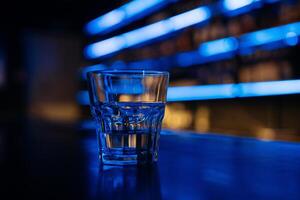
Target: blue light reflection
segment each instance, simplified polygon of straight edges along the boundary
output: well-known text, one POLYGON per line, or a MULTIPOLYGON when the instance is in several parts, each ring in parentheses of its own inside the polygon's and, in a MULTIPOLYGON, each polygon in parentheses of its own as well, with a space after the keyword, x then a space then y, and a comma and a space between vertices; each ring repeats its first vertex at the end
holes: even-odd
POLYGON ((159 161, 155 165, 143 166, 112 166, 100 165, 97 161, 98 154, 96 137, 87 134, 80 137, 80 146, 83 150, 84 166, 83 176, 88 181, 84 182, 91 199, 120 199, 124 200, 143 199, 167 200, 172 199, 194 200, 203 199, 232 200, 233 199, 243 200, 264 199, 283 199, 296 200, 300 199, 300 192, 299 188, 300 180, 300 167, 299 163, 300 157, 300 144, 295 142, 263 141, 251 138, 243 137, 227 136, 219 134, 210 133, 206 134, 197 134, 186 131, 167 131, 162 131, 160 139, 159 161))

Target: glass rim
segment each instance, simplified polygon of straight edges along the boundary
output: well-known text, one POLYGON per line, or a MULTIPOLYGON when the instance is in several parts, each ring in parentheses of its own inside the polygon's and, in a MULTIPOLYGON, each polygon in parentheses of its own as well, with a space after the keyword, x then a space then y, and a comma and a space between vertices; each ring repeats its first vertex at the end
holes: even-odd
POLYGON ((168 76, 169 74, 170 73, 166 71, 148 70, 134 70, 116 69, 112 69, 108 70, 95 70, 87 72, 88 76, 92 75, 93 74, 99 74, 109 76, 116 76, 133 75, 152 76, 168 76))

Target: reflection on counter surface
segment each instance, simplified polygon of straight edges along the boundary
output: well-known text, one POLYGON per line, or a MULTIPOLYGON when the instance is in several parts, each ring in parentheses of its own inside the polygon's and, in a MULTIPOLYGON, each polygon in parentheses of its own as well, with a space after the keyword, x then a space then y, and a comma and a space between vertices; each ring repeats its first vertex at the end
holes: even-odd
POLYGON ((96 196, 106 199, 106 198, 119 199, 153 199, 162 199, 161 194, 161 188, 159 174, 158 170, 156 165, 152 166, 132 167, 102 166, 99 170, 99 176, 97 184, 97 192, 96 196))
POLYGON ((290 143, 276 142, 272 143, 250 139, 205 134, 199 135, 194 135, 188 132, 181 132, 177 134, 171 131, 163 133, 161 140, 161 145, 158 164, 147 168, 126 168, 110 166, 99 166, 92 157, 97 155, 95 148, 96 144, 96 139, 87 138, 83 140, 85 151, 91 157, 87 166, 90 178, 89 189, 92 197, 110 197, 121 198, 121 193, 125 199, 139 199, 143 194, 145 199, 248 199, 296 199, 300 198, 300 194, 297 185, 300 184, 299 179, 299 146, 295 143, 290 143))
POLYGON ((225 136, 214 134, 195 134, 188 132, 165 131, 161 134, 159 160, 156 165, 140 167, 129 167, 101 166, 97 158, 97 141, 92 132, 79 132, 71 126, 28 121, 0 128, 1 152, 0 162, 3 166, 0 182, 3 183, 4 189, 1 195, 7 194, 13 199, 21 194, 25 199, 40 199, 44 197, 54 199, 67 198, 88 200, 97 199, 164 199, 168 200, 179 199, 222 199, 226 200, 237 199, 251 200, 256 199, 281 199, 296 200, 300 198, 299 186, 300 182, 300 145, 295 142, 274 142, 238 137, 225 136))

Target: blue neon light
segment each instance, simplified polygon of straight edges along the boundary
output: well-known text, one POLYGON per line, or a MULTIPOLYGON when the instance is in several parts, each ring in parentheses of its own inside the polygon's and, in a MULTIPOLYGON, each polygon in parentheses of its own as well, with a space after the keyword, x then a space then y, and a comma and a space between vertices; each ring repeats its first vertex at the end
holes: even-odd
POLYGON ((134 0, 130 2, 95 19, 91 21, 87 24, 85 28, 87 33, 92 35, 99 34, 104 34, 114 30, 123 26, 142 17, 147 15, 156 10, 170 3, 176 1, 152 0, 134 0))
POLYGON ((135 0, 123 6, 123 7, 125 11, 128 16, 129 17, 133 17, 149 8, 153 7, 163 2, 163 0, 135 0))
POLYGON ((300 92, 300 80, 286 80, 284 81, 273 81, 267 82, 247 83, 243 83, 236 85, 241 88, 239 88, 240 93, 236 95, 238 95, 241 97, 248 97, 263 96, 280 95, 295 94, 299 94, 300 92))
MULTIPOLYGON (((300 29, 300 22, 290 24, 276 27, 273 28, 257 31, 240 36, 240 38, 230 37, 207 42, 203 43, 199 45, 198 51, 193 51, 183 52, 179 53, 174 56, 164 57, 164 63, 167 59, 169 62, 167 65, 161 62, 160 59, 151 60, 152 66, 167 66, 171 67, 173 66, 186 67, 194 65, 199 64, 231 58, 238 53, 243 54, 247 53, 251 53, 257 48, 262 48, 266 49, 270 48, 278 48, 286 46, 294 46, 299 43, 300 29), (274 45, 274 41, 276 43, 280 42, 280 44, 274 45)), ((150 66, 149 60, 142 60, 140 61, 136 61, 133 63, 139 63, 139 68, 143 68, 143 66, 150 66)), ((132 62, 127 65, 131 66, 132 62)))
POLYGON ((266 2, 263 0, 222 0, 224 1, 220 3, 221 5, 221 11, 224 15, 231 16, 235 16, 240 14, 245 13, 251 10, 256 9, 262 6, 263 3, 276 3, 274 2, 266 2))
POLYGON ((298 42, 298 38, 300 34, 300 22, 295 22, 297 23, 293 23, 286 25, 276 27, 258 31, 242 35, 240 38, 240 47, 245 49, 248 48, 255 47, 263 45, 269 45, 273 43, 278 42, 284 41, 288 44, 296 45, 295 44, 293 44, 298 42))
POLYGON ((135 30, 122 34, 122 36, 126 42, 126 47, 130 47, 150 40, 157 38, 175 31, 197 24, 206 20, 210 18, 211 16, 210 10, 206 7, 200 7, 184 13, 178 15, 165 20, 154 23, 135 30))
POLYGON ((230 11, 231 11, 243 8, 243 7, 251 5, 255 0, 224 0, 223 2, 223 6, 225 10, 230 11))
POLYGON ((211 85, 199 86, 187 86, 170 88, 168 94, 168 101, 181 101, 204 100, 212 99, 229 98, 240 98, 249 97, 266 96, 281 95, 296 94, 300 94, 300 80, 287 80, 283 81, 279 81, 259 82, 250 83, 228 84, 211 85))
POLYGON ((86 57, 92 59, 102 57, 121 50, 127 48, 143 43, 150 40, 158 38, 179 30, 202 22, 207 20, 211 17, 211 13, 209 8, 205 7, 200 7, 167 19, 154 23, 132 31, 114 37, 109 39, 91 44, 86 47, 85 52, 86 57))
POLYGON ((118 60, 119 65, 112 64, 114 68, 152 69, 162 67, 166 69, 173 66, 186 67, 194 65, 199 64, 226 59, 230 58, 234 56, 238 53, 244 54, 249 52, 253 52, 257 48, 263 47, 264 49, 271 48, 278 48, 286 46, 294 46, 299 43, 300 29, 300 22, 295 22, 297 23, 293 23, 272 28, 253 32, 242 35, 240 38, 229 37, 203 43, 199 45, 198 51, 191 51, 179 53, 174 56, 164 57, 157 59, 151 59, 136 61, 127 64, 118 60), (274 41, 276 43, 281 42, 280 45, 274 45, 274 41))
POLYGON ((228 98, 232 98, 234 97, 233 92, 234 88, 234 84, 221 84, 217 85, 212 85, 194 86, 190 86, 170 87, 168 90, 168 95, 167 100, 170 101, 183 101, 202 100, 213 99, 228 98))
POLYGON ((211 13, 208 7, 200 7, 184 13, 178 15, 170 18, 166 21, 169 23, 173 30, 178 30, 194 25, 199 23, 210 18, 211 17, 211 13))
POLYGON ((171 32, 172 31, 172 27, 167 24, 167 21, 160 21, 155 23, 126 33, 121 35, 121 37, 123 37, 125 45, 125 49, 127 47, 129 47, 142 43, 149 40, 154 39, 167 34, 171 32))
POLYGON ((298 36, 295 32, 289 32, 286 34, 286 38, 285 40, 286 44, 290 46, 294 46, 298 44, 299 41, 298 36))
POLYGON ((203 61, 199 55, 199 52, 197 51, 191 51, 189 52, 185 52, 177 54, 176 59, 177 65, 181 67, 186 67, 196 64, 201 63, 203 61))
POLYGON ((119 23, 124 20, 126 15, 124 11, 120 10, 114 10, 90 22, 86 25, 86 30, 88 33, 93 35, 101 32, 108 29, 108 28, 113 26, 119 23))
MULTIPOLYGON (((85 50, 86 57, 90 59, 99 58, 119 51, 160 37, 193 25, 200 23, 209 19, 212 17, 212 13, 209 7, 203 6, 172 17, 143 27, 120 35, 112 38, 89 45, 85 50)), ((116 10, 112 11, 101 17, 96 19, 88 24, 91 33, 96 30, 97 34, 100 30, 99 26, 109 27, 122 21, 127 17, 132 17, 140 13, 145 9, 159 5, 160 5, 168 1, 156 0, 152 2, 136 0, 116 10), (123 16, 122 11, 127 14, 123 16)), ((259 0, 224 0, 221 2, 223 14, 232 15, 240 14, 246 12, 250 9, 257 7, 256 5, 260 5, 263 1, 259 0)), ((265 41, 275 39, 276 37, 266 38, 265 33, 257 33, 257 42, 260 40, 265 41)), ((297 38, 288 38, 287 43, 293 45, 296 41, 297 38)), ((267 2, 269 3, 273 3, 277 1, 267 2)))
POLYGON ((93 58, 104 56, 115 52, 120 50, 126 47, 125 41, 124 41, 122 37, 118 36, 115 37, 111 38, 110 38, 106 40, 95 43, 90 45, 85 48, 84 52, 86 57, 93 58))
POLYGON ((219 54, 221 54, 234 51, 238 49, 238 43, 237 39, 233 37, 228 37, 230 38, 225 38, 212 41, 204 43, 203 44, 199 46, 199 52, 201 56, 207 57, 219 54))
MULTIPOLYGON (((226 84, 201 85, 197 86, 187 86, 169 87, 168 92, 167 100, 170 102, 177 101, 182 101, 205 100, 216 99, 239 98, 251 97, 268 96, 279 95, 300 94, 300 80, 282 80, 280 81, 254 82, 250 83, 226 84)), ((89 99, 87 91, 80 91, 77 96, 77 101, 82 105, 89 105, 89 99)))

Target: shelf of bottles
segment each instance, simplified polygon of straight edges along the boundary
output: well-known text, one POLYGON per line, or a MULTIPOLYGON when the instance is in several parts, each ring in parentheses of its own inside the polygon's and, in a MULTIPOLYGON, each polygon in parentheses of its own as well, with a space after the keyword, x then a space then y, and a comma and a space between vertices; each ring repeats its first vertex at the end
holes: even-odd
MULTIPOLYGON (((84 53, 92 66, 83 68, 82 82, 88 69, 102 69, 107 68, 124 69, 143 69, 166 70, 171 72, 171 78, 168 99, 171 103, 167 106, 165 125, 169 128, 186 128, 203 131, 209 130, 209 108, 204 106, 198 106, 199 100, 223 99, 241 97, 249 97, 300 93, 299 47, 300 25, 300 1, 296 0, 230 0, 218 1, 208 0, 182 1, 178 0, 171 3, 123 28, 105 35, 91 36, 84 53), (173 26, 157 34, 158 26, 153 26, 153 36, 146 35, 150 31, 149 26, 164 22, 163 26, 173 26), (100 41, 109 42, 113 41, 114 50, 106 52, 100 51, 96 48, 104 48, 107 44, 100 41), (191 12, 199 8, 204 9, 195 14, 199 20, 195 21, 191 12), (188 104, 183 101, 195 101, 191 110, 188 104), (270 85, 276 85, 276 89, 271 89, 270 85), (139 35, 142 31, 146 31, 144 35, 139 35)), ((84 82, 82 90, 78 95, 78 101, 83 105, 88 103, 84 82)))

